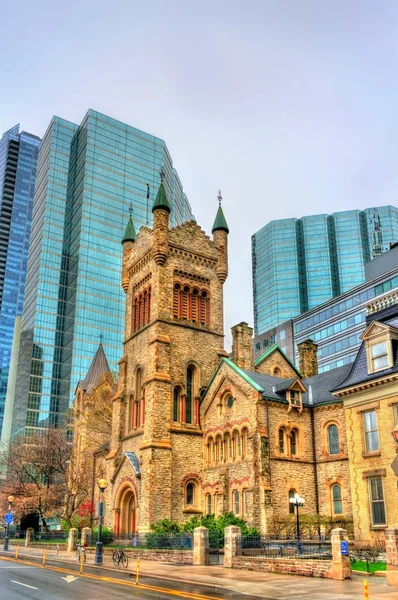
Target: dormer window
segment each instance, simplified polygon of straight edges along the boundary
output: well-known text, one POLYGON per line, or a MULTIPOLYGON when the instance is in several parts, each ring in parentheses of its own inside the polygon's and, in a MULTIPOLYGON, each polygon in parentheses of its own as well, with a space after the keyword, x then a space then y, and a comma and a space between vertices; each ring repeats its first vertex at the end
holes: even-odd
POLYGON ((290 390, 290 400, 292 405, 295 406, 300 407, 301 405, 301 392, 297 390, 290 390))
POLYGON ((389 362, 388 351, 386 342, 381 342, 371 346, 371 352, 372 370, 373 372, 387 368, 389 366, 389 362))

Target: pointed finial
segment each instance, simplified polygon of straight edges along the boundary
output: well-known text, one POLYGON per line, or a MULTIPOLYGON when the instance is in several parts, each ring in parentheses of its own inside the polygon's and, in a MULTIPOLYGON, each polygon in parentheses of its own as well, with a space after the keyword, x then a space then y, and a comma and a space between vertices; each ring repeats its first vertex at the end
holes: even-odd
POLYGON ((133 211, 133 204, 134 203, 130 202, 129 211, 130 216, 132 219, 133 211))
POLYGON ((160 175, 161 183, 164 183, 165 175, 164 168, 162 167, 160 171, 160 175))
POLYGON ((219 206, 221 206, 222 199, 223 199, 221 191, 221 189, 218 190, 218 195, 217 197, 219 202, 219 206))
POLYGON ((101 332, 99 336, 100 342, 102 345, 103 337, 104 337, 102 333, 101 332))

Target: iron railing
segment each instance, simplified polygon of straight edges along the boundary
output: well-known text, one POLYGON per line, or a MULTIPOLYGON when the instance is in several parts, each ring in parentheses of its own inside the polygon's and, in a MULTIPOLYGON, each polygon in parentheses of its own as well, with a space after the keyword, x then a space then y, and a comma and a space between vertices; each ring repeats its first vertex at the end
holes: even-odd
POLYGON ((237 554, 243 556, 250 556, 262 558, 280 558, 329 560, 332 556, 331 545, 330 541, 323 540, 289 539, 273 538, 268 535, 256 535, 254 536, 240 536, 237 554))
POLYGON ((190 532, 186 532, 177 534, 171 533, 163 533, 149 532, 147 533, 141 533, 124 535, 122 534, 112 538, 109 543, 120 543, 127 547, 146 549, 161 549, 184 550, 192 550, 193 546, 193 534, 190 532))

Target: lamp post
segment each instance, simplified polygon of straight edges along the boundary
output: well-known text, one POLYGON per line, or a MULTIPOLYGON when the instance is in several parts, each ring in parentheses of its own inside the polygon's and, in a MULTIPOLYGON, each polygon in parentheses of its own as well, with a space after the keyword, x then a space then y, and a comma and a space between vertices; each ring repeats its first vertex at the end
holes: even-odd
POLYGON ((393 439, 394 439, 397 444, 398 442, 398 424, 397 424, 392 432, 393 439))
MULTIPOLYGON (((4 551, 8 551, 9 549, 9 521, 7 516, 6 518, 6 529, 4 541, 4 551)), ((12 505, 13 500, 14 502, 14 498, 12 495, 8 496, 8 514, 10 514, 12 505)))
POLYGON ((300 497, 299 493, 295 493, 294 497, 290 498, 289 502, 294 506, 296 514, 296 528, 297 546, 299 554, 301 550, 300 536, 300 532, 299 511, 299 507, 302 507, 304 504, 304 498, 300 497))
POLYGON ((98 528, 98 536, 96 546, 96 550, 94 562, 95 565, 103 565, 103 555, 102 532, 102 528, 104 512, 104 492, 108 484, 105 479, 100 479, 98 482, 100 493, 100 500, 97 505, 97 513, 99 517, 98 528))

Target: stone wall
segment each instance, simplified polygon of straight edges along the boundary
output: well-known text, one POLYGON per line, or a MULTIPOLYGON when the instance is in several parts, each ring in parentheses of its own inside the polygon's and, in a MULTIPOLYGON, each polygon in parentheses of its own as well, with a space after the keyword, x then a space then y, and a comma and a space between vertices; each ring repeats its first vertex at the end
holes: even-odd
POLYGON ((275 559, 266 559, 259 557, 249 557, 235 556, 232 561, 232 568, 267 572, 271 572, 312 577, 332 578, 332 560, 298 560, 277 558, 275 559))

